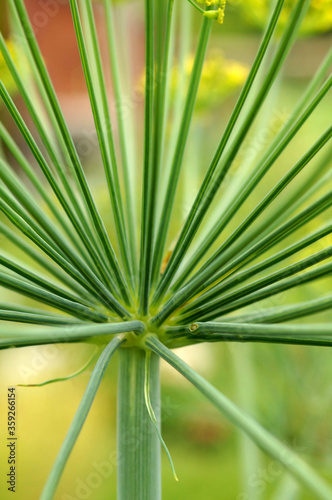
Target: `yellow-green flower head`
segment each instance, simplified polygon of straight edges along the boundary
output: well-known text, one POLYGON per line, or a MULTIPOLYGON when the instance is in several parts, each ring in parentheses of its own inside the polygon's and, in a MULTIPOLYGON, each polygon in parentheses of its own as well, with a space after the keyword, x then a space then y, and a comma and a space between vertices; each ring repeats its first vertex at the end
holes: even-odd
MULTIPOLYGON (((197 99, 196 110, 200 113, 208 112, 220 105, 226 99, 240 88, 243 84, 248 74, 249 68, 237 61, 226 59, 221 52, 217 52, 208 57, 205 61, 204 65, 197 99)), ((171 96, 174 96, 178 87, 182 69, 175 65, 170 80, 171 96)), ((194 56, 191 56, 186 62, 184 70, 188 78, 190 76, 194 62, 194 56)))
MULTIPOLYGON (((300 33, 304 34, 308 34, 324 32, 332 29, 332 0, 312 0, 305 18, 300 29, 300 33)), ((235 0, 234 8, 238 9, 249 22, 255 25, 263 28, 266 24, 269 15, 270 7, 270 0, 247 0, 240 4, 235 0)), ((280 16, 279 27, 282 29, 285 25, 289 17, 292 10, 296 4, 296 0, 286 0, 280 16)))
POLYGON ((226 0, 197 0, 197 3, 204 4, 208 7, 212 7, 214 6, 219 8, 212 10, 206 10, 203 15, 213 20, 217 20, 218 23, 222 24, 224 20, 224 16, 226 3, 226 0))

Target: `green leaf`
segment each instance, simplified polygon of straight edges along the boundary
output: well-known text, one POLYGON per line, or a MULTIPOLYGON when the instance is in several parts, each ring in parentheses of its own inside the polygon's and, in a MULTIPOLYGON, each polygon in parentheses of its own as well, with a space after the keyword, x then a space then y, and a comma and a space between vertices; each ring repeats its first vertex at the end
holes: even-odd
POLYGON ((102 353, 95 366, 80 404, 55 462, 41 495, 40 500, 50 500, 53 498, 67 461, 87 417, 99 387, 111 358, 115 352, 121 345, 124 341, 122 337, 118 336, 109 343, 102 353))
POLYGON ((172 366, 196 387, 203 395, 237 427, 243 432, 247 434, 259 447, 269 455, 283 464, 286 470, 293 475, 315 495, 315 497, 324 500, 330 500, 332 496, 332 488, 309 466, 297 455, 265 429, 261 425, 239 408, 208 382, 171 351, 162 344, 155 337, 149 337, 145 344, 155 353, 159 355, 168 363, 172 366))
POLYGON ((110 197, 120 250, 127 276, 130 282, 132 278, 128 254, 128 246, 119 181, 119 176, 112 130, 112 126, 108 102, 106 87, 98 41, 96 27, 92 9, 91 0, 87 0, 81 4, 86 11, 88 23, 89 33, 91 37, 93 54, 97 72, 96 79, 101 97, 101 106, 97 98, 95 86, 84 38, 83 31, 78 8, 77 0, 70 0, 70 4, 78 46, 94 119, 96 129, 110 197))
POLYGON ((232 164, 235 157, 275 79, 296 35, 300 20, 305 10, 304 5, 308 6, 308 0, 298 0, 278 48, 256 98, 252 104, 231 146, 227 152, 223 161, 219 166, 220 160, 248 95, 270 42, 283 4, 282 0, 277 3, 273 13, 250 73, 229 121, 218 148, 187 219, 177 243, 154 296, 153 305, 159 303, 166 290, 193 238, 197 231, 221 184, 232 164))
MULTIPOLYGON (((185 311, 181 314, 183 322, 195 321, 195 319, 204 317, 210 313, 214 314, 218 316, 220 311, 229 304, 238 303, 237 301, 241 299, 245 300, 252 294, 257 291, 262 291, 270 285, 276 284, 274 289, 277 294, 278 282, 299 273, 312 266, 314 266, 332 256, 332 246, 310 256, 275 272, 249 284, 241 287, 234 291, 227 294, 223 293, 221 298, 218 291, 216 300, 210 300, 215 295, 208 292, 205 297, 204 294, 198 301, 194 301, 190 306, 191 314, 185 311), (194 320, 191 316, 195 316, 194 320), (196 307, 193 306, 196 302, 196 307), (197 311, 195 315, 195 310, 197 311)), ((285 282, 281 282, 280 286, 283 288, 285 282)), ((302 274, 298 277, 303 280, 302 274)), ((298 283, 297 277, 293 279, 298 283)), ((318 272, 317 276, 321 276, 318 272)))
POLYGON ((158 165, 153 163, 153 109, 155 90, 155 69, 154 58, 155 54, 154 37, 154 0, 145 0, 146 47, 145 45, 146 60, 145 81, 145 115, 144 138, 144 162, 143 179, 142 202, 141 229, 140 258, 139 309, 139 313, 144 317, 148 314, 152 264, 156 196, 158 176, 158 165))
MULTIPOLYGON (((294 217, 278 227, 261 239, 251 247, 243 251, 243 241, 238 246, 240 251, 242 250, 238 256, 232 259, 232 247, 230 255, 225 252, 224 257, 226 264, 219 268, 219 275, 227 277, 229 273, 235 270, 240 266, 248 262, 251 258, 256 257, 298 229, 328 208, 332 205, 332 197, 329 192, 318 200, 307 207, 294 217)), ((151 320, 152 324, 161 325, 176 309, 187 301, 192 294, 197 294, 199 290, 197 284, 192 280, 189 285, 185 286, 181 289, 168 300, 159 313, 154 316, 151 320)), ((198 276, 198 280, 201 285, 201 276, 198 276)))
POLYGON ((328 296, 324 297, 321 297, 317 299, 309 301, 304 301, 300 303, 292 305, 266 309, 258 312, 249 313, 245 315, 237 316, 232 316, 226 319, 238 323, 242 322, 245 323, 249 322, 258 323, 275 323, 284 322, 295 319, 302 318, 306 316, 316 314, 328 310, 332 308, 332 296, 328 296))
POLYGON ((188 306, 184 308, 183 313, 192 311, 196 308, 200 308, 202 304, 219 296, 237 285, 241 285, 250 278, 286 259, 325 237, 332 233, 332 224, 330 224, 301 239, 295 243, 278 252, 264 260, 242 271, 236 272, 229 277, 223 280, 217 285, 213 287, 198 298, 188 306))
POLYGON ((130 322, 114 323, 92 324, 77 324, 69 326, 65 326, 49 328, 43 328, 30 330, 24 327, 11 333, 10 337, 0 338, 0 349, 16 347, 22 347, 36 345, 61 343, 82 342, 90 340, 96 343, 104 342, 106 337, 110 335, 117 335, 123 333, 133 332, 137 334, 143 333, 145 329, 145 325, 139 321, 128 321, 130 322))
POLYGON ((49 76, 29 19, 23 0, 14 0, 14 1, 25 36, 35 63, 45 91, 48 97, 63 139, 66 145, 67 151, 72 161, 77 178, 82 191, 97 233, 110 265, 114 273, 123 296, 128 305, 130 302, 127 287, 121 272, 112 246, 110 242, 103 222, 95 204, 82 166, 75 148, 73 140, 70 134, 63 115, 53 86, 49 76))
MULTIPOLYGON (((249 178, 245 178, 234 198, 221 216, 217 223, 212 229, 199 249, 193 256, 190 262, 183 271, 172 288, 177 289, 183 284, 188 276, 199 263, 222 232, 232 220, 248 197, 251 195, 255 188, 275 163, 278 158, 319 104, 331 88, 332 82, 332 77, 329 78, 315 96, 312 98, 312 94, 312 90, 326 72, 326 64, 324 63, 313 79, 304 97, 300 102, 291 116, 274 139, 264 155, 259 161, 253 172, 251 172, 249 178)), ((329 64, 332 60, 332 49, 326 59, 329 64)), ((227 239, 227 245, 230 244, 230 239, 227 239)), ((226 242, 222 248, 226 248, 226 242)), ((219 253, 223 250, 219 248, 219 253)))
MULTIPOLYGON (((128 236, 130 248, 130 253, 133 272, 134 283, 137 284, 137 275, 138 269, 137 254, 135 205, 136 197, 136 191, 134 187, 134 170, 130 164, 129 156, 128 131, 124 120, 123 113, 119 111, 117 117, 121 155, 122 161, 123 177, 125 196, 125 210, 127 218, 128 230, 128 236)), ((120 103, 124 101, 124 94, 120 75, 119 66, 120 66, 117 48, 117 42, 114 31, 115 29, 115 24, 113 12, 113 5, 107 0, 103 0, 103 4, 105 12, 105 21, 106 25, 108 46, 110 58, 111 74, 115 99, 116 102, 120 103)))
POLYGON ((189 338, 194 337, 195 341, 208 342, 224 341, 231 342, 256 342, 305 345, 328 346, 332 346, 332 324, 317 324, 295 325, 289 324, 277 325, 271 324, 265 325, 249 323, 243 323, 229 322, 225 323, 219 322, 195 322, 188 326, 176 327, 169 327, 165 332, 172 337, 181 337, 185 336, 189 338))
POLYGON ((197 49, 188 88, 186 100, 182 117, 180 129, 178 133, 177 142, 168 181, 167 189, 164 198, 162 212, 160 218, 160 223, 156 237, 155 250, 153 258, 153 265, 155 276, 158 276, 160 269, 172 212, 182 164, 191 124, 204 62, 211 31, 212 21, 205 18, 202 23, 201 32, 197 44, 197 49))

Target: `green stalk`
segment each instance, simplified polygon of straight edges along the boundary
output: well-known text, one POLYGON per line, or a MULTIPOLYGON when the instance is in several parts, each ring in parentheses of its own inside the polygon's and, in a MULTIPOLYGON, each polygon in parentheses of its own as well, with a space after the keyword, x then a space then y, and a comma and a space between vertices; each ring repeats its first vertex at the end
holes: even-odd
MULTIPOLYGON (((238 404, 252 415, 256 417, 259 412, 258 410, 257 391, 256 393, 258 373, 256 374, 257 367, 255 363, 253 345, 246 344, 246 349, 234 349, 231 353, 231 358, 236 400, 238 404)), ((250 480, 262 466, 262 456, 259 449, 255 445, 246 435, 238 432, 237 441, 237 450, 238 460, 240 464, 240 478, 242 486, 242 491, 247 494, 248 498, 254 498, 258 500, 262 498, 261 492, 258 492, 255 484, 250 480)))
POLYGON ((54 294, 27 281, 10 276, 1 271, 0 272, 0 284, 1 286, 14 291, 45 304, 63 311, 78 318, 98 322, 103 322, 108 321, 108 316, 102 313, 93 310, 89 307, 54 294))
POLYGON ((122 333, 126 333, 133 332, 137 334, 142 334, 145 328, 144 324, 138 321, 127 321, 129 322, 109 323, 98 324, 90 323, 78 323, 74 325, 54 327, 26 329, 26 325, 7 334, 7 338, 0 338, 0 349, 15 347, 23 347, 33 345, 37 345, 63 343, 88 342, 90 340, 96 344, 102 342, 109 342, 109 336, 116 336, 122 333))
MULTIPOLYGON (((294 220, 294 214, 297 213, 305 207, 306 202, 317 197, 318 193, 323 192, 324 188, 329 184, 332 177, 332 170, 323 175, 325 171, 329 169, 332 148, 326 147, 324 153, 310 175, 303 179, 298 179, 294 185, 291 193, 287 193, 273 208, 267 215, 263 213, 262 221, 256 223, 252 229, 247 231, 237 244, 233 245, 228 254, 228 260, 232 260, 232 256, 241 254, 245 251, 248 256, 252 249, 260 245, 263 241, 268 242, 268 248, 275 245, 269 235, 273 236, 278 229, 284 227, 285 221, 294 220)), ((240 263, 240 259, 237 259, 236 269, 234 268, 229 278, 223 279, 221 283, 213 287, 213 290, 228 289, 228 287, 241 282, 259 272, 264 270, 271 265, 280 262, 280 258, 285 258, 293 253, 293 250, 297 251, 301 250, 301 246, 313 243, 315 239, 310 243, 311 236, 308 236, 306 244, 305 240, 300 240, 293 245, 265 260, 242 272, 238 272, 267 250, 267 247, 261 252, 257 253, 253 252, 252 256, 240 263), (288 255, 288 251, 292 252, 288 255), (299 245, 298 249, 295 248, 299 245)), ((171 292, 181 287, 186 278, 186 274, 191 266, 191 262, 172 288, 171 292)), ((312 216, 308 219, 301 222, 300 226, 293 226, 293 232, 320 214, 313 212, 312 216)), ((325 229, 322 229, 321 235, 317 232, 318 239, 324 237, 325 229)), ((196 257, 203 247, 208 238, 205 238, 205 242, 199 249, 195 256, 196 257)), ((329 229, 325 228, 328 232, 325 235, 329 233, 329 229)), ((327 210, 328 206, 323 209, 327 210)))
POLYGON ((274 166, 278 158, 321 101, 331 88, 332 80, 330 77, 316 95, 309 103, 304 110, 300 110, 296 115, 291 115, 297 117, 291 127, 288 121, 282 129, 283 134, 278 134, 280 141, 274 149, 275 140, 262 159, 260 160, 249 178, 245 179, 233 200, 228 205, 218 220, 204 240, 186 268, 181 274, 173 288, 179 288, 186 280, 190 274, 196 267, 212 246, 217 239, 239 210, 247 199, 270 169, 274 166))
MULTIPOLYGON (((79 192, 81 200, 84 204, 86 213, 89 214, 89 208, 85 201, 83 192, 75 172, 75 168, 63 137, 50 101, 38 69, 28 45, 26 37, 19 18, 18 12, 13 2, 9 2, 11 20, 13 24, 14 36, 18 38, 21 44, 31 72, 31 82, 29 82, 29 88, 31 96, 37 95, 36 100, 42 100, 39 107, 37 101, 34 105, 41 108, 41 117, 44 123, 45 130, 48 130, 49 136, 55 149, 57 154, 70 169, 71 177, 74 181, 79 192)), ((93 223, 92 219, 89 221, 93 223)))
POLYGON ((24 323, 30 324, 47 325, 66 325, 71 324, 78 320, 74 320, 68 316, 59 316, 58 318, 55 316, 51 316, 44 314, 40 314, 25 312, 14 311, 6 310, 2 310, 0 304, 0 320, 5 321, 24 323))
POLYGON ((279 283, 272 284, 236 300, 230 304, 218 307, 217 303, 214 311, 201 317, 206 321, 223 315, 264 299, 299 286, 324 277, 332 272, 332 262, 295 276, 284 279, 279 283))
POLYGON ((221 292, 224 295, 226 291, 233 288, 237 285, 240 285, 250 278, 282 261, 286 259, 332 233, 332 223, 318 230, 306 237, 298 241, 294 244, 278 252, 247 269, 237 272, 224 280, 219 284, 201 296, 183 310, 182 313, 193 311, 198 308, 203 304, 207 302, 207 298, 211 299, 212 296, 216 297, 221 295, 221 292))
MULTIPOLYGON (((268 235, 251 248, 232 260, 233 256, 233 251, 232 247, 225 252, 205 269, 197 273, 192 280, 169 299, 162 310, 152 319, 152 323, 156 323, 160 325, 172 312, 191 298, 223 277, 230 271, 234 270, 238 264, 244 264, 247 259, 243 256, 254 253, 254 248, 261 245, 268 240, 268 245, 272 246, 273 239, 272 235, 277 233, 281 230, 285 230, 290 221, 284 225, 280 226, 279 228, 268 235)), ((312 147, 277 185, 262 201, 258 207, 265 207, 269 200, 273 200, 283 189, 299 172, 312 159, 317 148, 323 147, 331 136, 332 132, 331 126, 312 147)), ((258 214, 257 206, 256 208, 241 225, 243 226, 250 220, 254 213, 258 214)), ((331 201, 331 197, 329 193, 327 199, 323 196, 319 202, 325 203, 326 200, 328 205, 331 201)))
POLYGON ((54 111, 53 112, 52 104, 44 87, 43 81, 28 45, 23 28, 22 28, 17 10, 13 2, 9 2, 10 13, 14 26, 15 36, 19 37, 20 43, 22 43, 31 73, 31 81, 28 86, 29 92, 33 100, 34 107, 43 123, 43 127, 48 135, 55 153, 62 163, 68 167, 70 175, 70 180, 75 183, 79 205, 83 205, 80 211, 83 214, 82 221, 87 232, 96 249, 102 256, 101 260, 105 261, 106 254, 99 243, 97 231, 95 231, 94 222, 88 203, 78 177, 75 172, 75 163, 67 147, 54 111), (39 105, 39 99, 41 99, 41 103, 39 105))
MULTIPOLYGON (((310 162, 314 157, 328 142, 332 136, 332 126, 330 126, 320 138, 287 173, 265 197, 256 206, 236 229, 232 233, 204 265, 199 272, 203 274, 207 269, 211 269, 218 260, 218 266, 224 252, 241 236, 284 190, 288 185, 310 162)), ((195 279, 196 275, 192 278, 195 279)))
MULTIPOLYGON (((45 214, 45 210, 41 208, 39 204, 35 202, 35 197, 30 194, 25 188, 25 185, 20 180, 19 176, 15 174, 11 168, 5 162, 0 159, 0 178, 7 188, 12 194, 21 204, 36 220, 51 237, 56 245, 60 248, 56 243, 64 240, 64 236, 57 228, 54 222, 45 214)), ((90 259, 89 252, 86 252, 86 247, 76 240, 71 238, 78 252, 86 261, 100 278, 102 281, 102 277, 98 272, 98 268, 94 264, 92 259, 90 259)), ((72 244, 66 239, 66 248, 72 244)), ((68 227, 69 232, 73 233, 73 228, 68 227)), ((96 256, 95 260, 98 260, 98 254, 95 254, 96 256)))
MULTIPOLYGON (((161 452, 159 438, 153 423, 149 416, 145 401, 144 391, 145 385, 145 351, 135 348, 124 348, 119 351, 119 376, 118 399, 118 500, 161 500, 160 456, 161 452)), ((160 426, 160 397, 159 374, 159 357, 152 353, 150 361, 150 374, 149 387, 151 404, 160 426)))
POLYGON ((93 66, 90 62, 83 33, 82 25, 79 12, 77 0, 70 0, 70 4, 79 51, 93 115, 101 154, 111 202, 121 256, 126 273, 126 277, 131 277, 131 272, 128 254, 128 245, 123 210, 123 205, 121 196, 118 171, 111 120, 106 87, 98 41, 97 32, 92 9, 91 0, 84 2, 82 5, 86 11, 89 33, 91 40, 94 59, 94 63, 96 67, 96 82, 94 81, 93 66), (100 92, 100 103, 99 101, 96 89, 100 92))
MULTIPOLYGON (((99 254, 97 254, 92 246, 88 237, 85 233, 84 228, 82 225, 82 220, 74 213, 70 204, 68 204, 60 187, 57 182, 57 180, 36 142, 33 136, 14 103, 8 92, 0 80, 0 96, 3 100, 8 110, 20 131, 48 182, 58 199, 69 219, 85 245, 86 250, 88 250, 95 264, 100 267, 100 272, 103 273, 103 268, 101 265, 101 260, 99 254)), ((55 239, 60 243, 62 242, 62 238, 55 239)), ((3 170, 3 166, 1 164, 1 171, 3 170)), ((23 196, 24 191, 20 192, 23 196)))
POLYGON ((0 265, 8 269, 9 269, 17 275, 32 283, 33 283, 42 288, 49 291, 54 294, 74 302, 78 302, 87 306, 91 308, 91 302, 83 299, 79 296, 75 295, 60 287, 56 284, 50 281, 43 276, 36 273, 27 266, 27 265, 13 260, 1 252, 0 253, 0 265))
POLYGON ((46 270, 46 271, 81 297, 87 299, 90 303, 95 303, 96 299, 93 295, 89 293, 89 290, 79 284, 69 275, 53 262, 37 250, 28 244, 22 236, 17 234, 11 229, 4 224, 0 222, 0 235, 4 235, 14 246, 24 252, 26 256, 33 260, 37 265, 46 270))
MULTIPOLYGON (((128 137, 128 132, 122 111, 118 109, 117 116, 118 129, 123 173, 123 178, 125 197, 125 209, 128 227, 128 234, 130 250, 131 263, 134 275, 134 284, 137 280, 137 250, 136 231, 135 202, 135 192, 133 178, 133 167, 130 163, 128 137)), ((116 103, 121 104, 124 100, 122 84, 120 74, 120 68, 117 43, 115 32, 115 24, 113 12, 113 5, 107 0, 103 1, 105 13, 105 20, 107 31, 107 37, 111 72, 114 94, 116 103)))
POLYGON ((2 35, 0 33, 0 50, 10 72, 26 105, 30 115, 42 140, 62 183, 62 187, 59 188, 63 193, 63 198, 68 202, 64 194, 65 193, 75 209, 78 216, 82 219, 84 219, 83 214, 80 209, 80 207, 73 190, 68 181, 68 175, 57 156, 55 151, 49 138, 43 122, 36 108, 33 100, 30 95, 24 80, 16 66, 12 58, 2 35))
POLYGON ((145 46, 146 60, 145 99, 145 120, 144 143, 144 165, 143 176, 141 238, 140 249, 140 272, 139 295, 140 299, 139 310, 140 314, 144 316, 148 315, 149 298, 151 283, 152 260, 155 217, 155 208, 157 197, 157 192, 158 166, 153 163, 153 132, 154 122, 153 111, 155 87, 155 67, 154 58, 155 54, 154 33, 154 0, 145 0, 146 48, 145 46))
POLYGON ((282 463, 288 472, 290 472, 295 478, 312 492, 315 498, 325 500, 331 500, 332 496, 332 490, 330 485, 324 480, 296 454, 271 434, 257 422, 234 404, 225 396, 191 368, 183 361, 154 337, 149 337, 146 343, 151 350, 160 356, 172 366, 196 387, 223 415, 239 429, 246 434, 264 451, 270 456, 282 463))
POLYGON ((94 369, 83 397, 64 441, 42 493, 40 500, 52 500, 58 485, 68 459, 87 417, 99 387, 111 358, 120 345, 125 341, 121 336, 117 336, 106 347, 98 360, 94 369))
POLYGON ((163 207, 157 234, 156 238, 155 251, 153 257, 153 267, 155 270, 155 275, 159 272, 161 265, 174 203, 186 146, 193 115, 206 53, 210 36, 212 24, 211 20, 204 18, 197 46, 197 50, 188 89, 186 101, 182 117, 181 125, 168 181, 167 190, 163 202, 163 207))
MULTIPOLYGON (((172 165, 178 137, 181 125, 183 111, 186 95, 187 85, 189 77, 186 73, 185 68, 186 63, 191 53, 192 39, 192 23, 193 11, 189 5, 183 2, 175 4, 176 12, 174 16, 173 25, 170 42, 170 52, 168 72, 170 75, 173 70, 173 67, 177 65, 179 69, 178 83, 175 95, 171 100, 170 86, 167 86, 166 99, 166 109, 165 111, 166 123, 172 123, 171 130, 167 131, 167 143, 165 146, 163 172, 161 173, 162 177, 160 185, 160 193, 164 199, 172 165), (177 24, 183 19, 187 20, 181 27, 179 34, 178 47, 176 47, 177 43, 177 24)), ((161 214, 159 213, 158 221, 161 214)))
POLYGON ((188 0, 191 4, 192 5, 202 14, 204 15, 206 11, 201 8, 192 0, 188 0))
POLYGON ((282 5, 278 4, 273 15, 254 64, 223 136, 195 201, 186 221, 180 236, 153 298, 153 305, 159 304, 165 294, 174 275, 184 255, 189 247, 217 192, 232 164, 245 138, 281 67, 296 36, 296 30, 308 4, 307 0, 299 0, 294 10, 266 76, 261 88, 230 148, 227 152, 222 163, 219 163, 233 129, 254 79, 273 33, 282 5))
MULTIPOLYGON (((158 168, 158 174, 160 175, 164 147, 165 121, 166 103, 170 49, 170 45, 172 25, 172 20, 174 0, 168 0, 165 33, 165 40, 164 51, 160 40, 157 46, 157 80, 155 102, 155 109, 154 150, 154 162, 158 168)), ((155 283, 158 277, 159 267, 153 263, 152 268, 152 282, 155 283)), ((159 15, 159 21, 162 30, 163 11, 159 5, 157 12, 159 15)), ((157 242, 156 248, 158 248, 158 244, 157 242)))
POLYGON ((196 342, 255 342, 319 346, 332 346, 331 324, 327 324, 285 324, 279 325, 271 324, 235 323, 231 322, 223 323, 222 322, 196 322, 189 326, 171 327, 165 332, 175 338, 195 338, 196 342))
POLYGON ((29 179, 34 187, 54 216, 64 229, 67 234, 72 233, 72 229, 65 217, 64 218, 62 213, 54 202, 52 198, 30 164, 26 157, 17 145, 3 125, 0 122, 0 137, 15 159, 18 163, 25 174, 29 179))
POLYGON ((232 321, 238 323, 252 323, 280 323, 308 316, 332 309, 332 296, 328 295, 311 301, 303 302, 288 306, 275 307, 267 309, 265 309, 239 316, 232 316, 223 320, 232 321))
POLYGON ((118 264, 115 253, 110 241, 105 227, 92 195, 81 163, 79 157, 62 112, 53 86, 47 71, 46 66, 32 28, 23 0, 13 0, 18 13, 22 27, 26 36, 26 39, 49 99, 67 149, 72 161, 75 172, 89 210, 90 215, 93 220, 94 226, 108 259, 110 265, 121 290, 123 297, 127 304, 130 304, 129 292, 123 276, 118 264))
POLYGON ((75 260, 80 263, 78 269, 59 254, 56 249, 47 243, 40 234, 32 218, 25 213, 21 211, 19 206, 15 204, 15 209, 11 208, 15 201, 10 199, 10 205, 3 199, 6 193, 0 186, 0 209, 17 228, 47 254, 55 262, 73 278, 90 291, 94 295, 98 297, 107 307, 115 308, 122 318, 128 317, 129 313, 118 301, 90 270, 83 260, 78 255, 75 260))
POLYGON ((265 276, 255 281, 241 287, 227 294, 223 293, 222 296, 217 295, 215 299, 208 300, 203 296, 192 304, 188 315, 186 310, 181 316, 181 319, 186 322, 197 320, 197 316, 201 317, 211 312, 219 311, 219 308, 225 305, 234 303, 237 299, 245 298, 255 291, 263 290, 267 286, 277 283, 287 278, 303 271, 308 268, 313 266, 332 256, 332 247, 330 246, 308 257, 265 276), (197 303, 197 308, 193 307, 195 303, 197 303), (192 317, 194 314, 195 318, 192 317))

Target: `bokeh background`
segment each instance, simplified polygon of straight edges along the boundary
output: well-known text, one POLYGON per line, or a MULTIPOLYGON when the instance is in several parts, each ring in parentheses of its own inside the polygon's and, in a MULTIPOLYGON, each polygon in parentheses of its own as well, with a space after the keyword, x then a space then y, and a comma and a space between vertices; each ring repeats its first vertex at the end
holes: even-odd
MULTIPOLYGON (((185 348, 177 351, 189 364, 305 458, 323 475, 332 481, 332 374, 331 351, 327 348, 225 344, 185 348)), ((297 486, 280 465, 263 455, 175 372, 162 364, 162 421, 164 438, 170 450, 180 481, 174 482, 168 460, 163 455, 163 498, 202 500, 311 500, 313 496, 297 486)), ((227 5, 224 25, 214 27, 185 161, 191 167, 181 176, 177 207, 169 243, 176 235, 202 178, 233 107, 240 87, 255 55, 269 7, 264 0, 235 0, 227 5)), ((107 197, 93 123, 76 45, 68 1, 55 0, 59 8, 47 11, 47 1, 27 0, 26 4, 64 112, 105 219, 112 225, 108 212, 107 197)), ((16 500, 37 500, 47 476, 88 382, 91 367, 75 379, 38 388, 17 387, 18 469, 16 500)), ((287 118, 332 43, 332 3, 327 0, 314 0, 300 37, 289 55, 281 76, 274 86, 215 205, 227 198, 231 184, 245 164, 249 168, 261 154, 287 118)), ((68 463, 55 500, 103 500, 116 498, 116 385, 117 363, 116 357, 111 363, 86 423, 68 463)), ((92 356, 95 347, 85 344, 4 350, 0 352, 0 498, 6 500, 13 496, 4 486, 7 457, 5 444, 7 387, 19 384, 36 383, 75 372, 92 356)), ((140 168, 143 110, 144 29, 142 0, 117 2, 116 10, 117 30, 128 106, 134 108, 135 122, 127 121, 128 133, 132 139, 132 160, 140 168)), ((234 221, 238 222, 326 128, 331 118, 332 98, 330 94, 304 127, 234 221)), ((268 307, 317 297, 331 289, 331 278, 327 277, 310 286, 303 286, 295 293, 285 293, 259 305, 268 307)), ((191 56, 181 59, 176 40, 175 63, 170 86, 170 100, 184 97, 192 62, 191 56)), ((185 0, 176 0, 178 26, 192 32, 187 43, 194 53, 200 17, 185 0)), ((300 178, 301 183, 316 168, 327 170, 332 166, 329 155, 320 154, 300 178)), ((107 58, 102 10, 96 1, 96 17, 106 68, 107 58)), ((177 116, 171 114, 167 129, 169 148, 163 161, 169 161, 177 116)), ((6 13, 6 0, 1 0, 0 18, 2 31, 9 37, 9 25, 6 13)), ((23 143, 1 104, 0 117, 24 149, 23 143)), ((0 288, 0 300, 9 302, 23 299, 0 288)), ((0 246, 9 252, 14 251, 0 235, 0 246)), ((1 322, 1 336, 14 326, 1 322)), ((112 113, 117 109, 109 85, 112 113)), ((315 320, 330 318, 330 312, 316 316, 315 320)), ((30 77, 24 59, 19 62, 30 77)), ((24 111, 20 98, 16 96, 17 105, 24 111)), ((2 76, 6 71, 0 60, 2 76)), ((26 298, 25 304, 34 304, 26 298)))

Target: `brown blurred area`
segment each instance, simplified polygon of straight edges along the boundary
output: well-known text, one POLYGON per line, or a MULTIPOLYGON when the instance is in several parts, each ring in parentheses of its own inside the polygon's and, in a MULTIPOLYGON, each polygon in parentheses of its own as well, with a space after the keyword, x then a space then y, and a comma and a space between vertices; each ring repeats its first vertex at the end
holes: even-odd
MULTIPOLYGON (((93 122, 88 96, 73 24, 70 6, 68 0, 25 0, 27 10, 52 81, 65 115, 73 132, 78 132, 83 125, 90 126, 93 122)), ((127 33, 131 33, 130 50, 133 54, 132 60, 134 64, 131 68, 133 79, 138 78, 144 63, 144 45, 137 44, 137 40, 142 40, 141 32, 144 27, 135 21, 135 16, 123 14, 120 9, 131 11, 130 2, 124 6, 120 6, 117 13, 120 17, 125 18, 127 33)), ((106 82, 109 90, 110 98, 112 100, 112 91, 110 77, 106 32, 102 4, 94 6, 95 18, 105 73, 106 82)), ((125 27, 120 25, 119 31, 125 27)))

